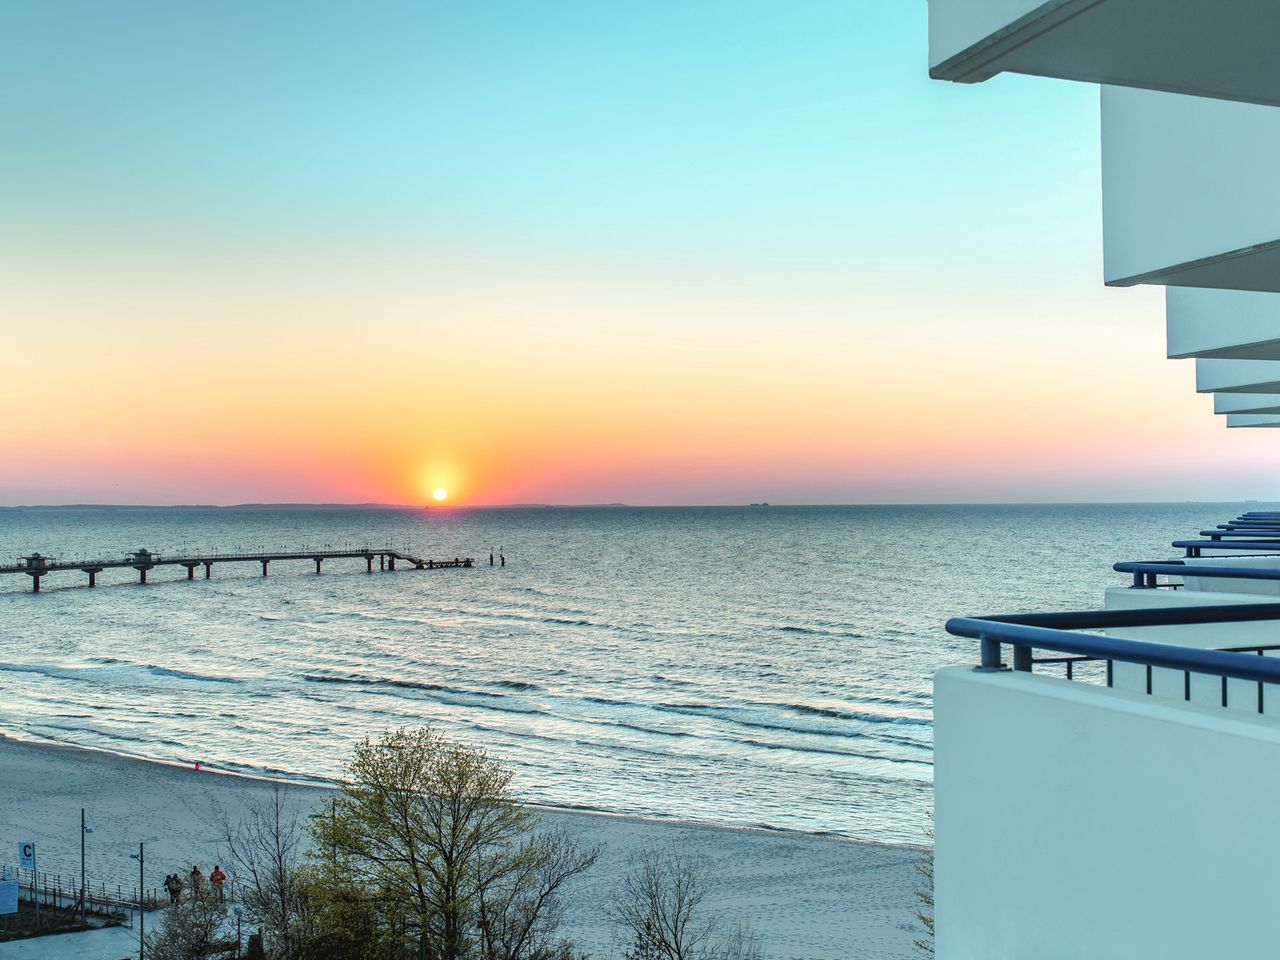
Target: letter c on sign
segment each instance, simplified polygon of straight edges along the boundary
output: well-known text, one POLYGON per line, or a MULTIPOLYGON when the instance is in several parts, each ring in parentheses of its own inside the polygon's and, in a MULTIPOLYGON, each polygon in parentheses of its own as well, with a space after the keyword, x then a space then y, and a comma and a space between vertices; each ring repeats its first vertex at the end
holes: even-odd
POLYGON ((23 844, 22 854, 24 859, 30 859, 33 855, 33 844, 29 843, 23 844))

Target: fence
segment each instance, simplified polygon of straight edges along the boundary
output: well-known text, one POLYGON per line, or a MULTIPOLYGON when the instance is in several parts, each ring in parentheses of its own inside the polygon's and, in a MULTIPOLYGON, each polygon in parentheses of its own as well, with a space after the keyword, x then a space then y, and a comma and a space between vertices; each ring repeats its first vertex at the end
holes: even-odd
MULTIPOLYGON (((80 887, 80 876, 69 877, 59 874, 21 869, 7 865, 0 865, 0 880, 17 879, 24 897, 49 907, 69 909, 79 907, 80 887)), ((132 914, 140 908, 153 911, 168 902, 168 894, 159 887, 144 889, 140 895, 137 885, 113 884, 99 878, 87 877, 85 889, 86 908, 91 911, 132 914)))

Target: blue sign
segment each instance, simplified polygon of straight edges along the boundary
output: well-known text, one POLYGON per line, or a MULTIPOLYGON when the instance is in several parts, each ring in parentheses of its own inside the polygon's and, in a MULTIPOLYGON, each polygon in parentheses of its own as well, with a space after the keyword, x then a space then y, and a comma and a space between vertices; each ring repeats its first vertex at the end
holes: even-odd
POLYGON ((14 914, 18 913, 19 882, 15 879, 7 881, 0 881, 0 915, 14 914))
POLYGON ((24 869, 35 869, 35 846, 34 842, 28 841, 19 843, 19 866, 24 869))

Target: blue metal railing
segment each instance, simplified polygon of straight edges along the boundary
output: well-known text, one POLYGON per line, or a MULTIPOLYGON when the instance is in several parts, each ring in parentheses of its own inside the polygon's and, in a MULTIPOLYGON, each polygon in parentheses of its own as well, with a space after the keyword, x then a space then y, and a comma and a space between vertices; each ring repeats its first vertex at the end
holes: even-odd
POLYGON ((1203 530, 1199 532, 1199 536, 1215 540, 1223 538, 1249 538, 1268 541, 1280 539, 1280 526, 1273 528, 1243 528, 1203 530))
POLYGON ((1188 557, 1200 557, 1202 550, 1219 550, 1242 551, 1263 554, 1280 552, 1280 539, 1218 540, 1174 540, 1171 545, 1175 548, 1185 550, 1188 557))
POLYGON ((1280 603, 1020 614, 950 619, 945 630, 954 635, 980 641, 980 670, 995 671, 1006 669, 1002 659, 1004 645, 1012 647, 1012 669, 1030 673, 1035 663, 1066 664, 1068 679, 1072 678, 1072 664, 1083 661, 1106 662, 1107 686, 1111 686, 1113 663, 1122 661, 1147 668, 1147 693, 1152 693, 1152 668, 1172 669, 1184 673, 1184 698, 1190 701, 1192 673, 1221 678, 1221 705, 1228 706, 1228 679, 1257 682, 1257 711, 1264 712, 1263 685, 1280 683, 1280 658, 1262 656, 1266 651, 1280 648, 1280 644, 1217 649, 1197 648, 1076 632, 1081 630, 1129 627, 1227 623, 1280 620, 1280 603), (1068 656, 1037 659, 1034 654, 1038 649, 1068 656))
POLYGON ((1131 573, 1134 578, 1132 588, 1154 588, 1162 586, 1178 588, 1179 584, 1161 584, 1156 581, 1159 575, 1171 576, 1258 580, 1280 580, 1280 567, 1251 567, 1204 564, 1186 564, 1184 559, 1149 561, 1126 561, 1113 564, 1113 570, 1122 573, 1131 573))
MULTIPOLYGON (((1185 700, 1192 700, 1192 675, 1205 675, 1221 679, 1221 705, 1228 706, 1228 680, 1246 681, 1257 685, 1257 711, 1264 710, 1264 684, 1280 684, 1280 657, 1265 657, 1268 651, 1280 651, 1280 642, 1218 649, 1182 646, 1083 632, 1122 628, 1280 621, 1280 602, 1019 614, 954 618, 945 623, 948 633, 980 641, 979 670, 1004 670, 1003 647, 1012 648, 1012 670, 1030 672, 1036 664, 1064 665, 1067 679, 1074 679, 1075 666, 1082 663, 1106 663, 1106 686, 1112 686, 1115 662, 1145 667, 1147 694, 1153 690, 1153 669, 1183 672, 1185 700), (1037 657, 1037 651, 1054 654, 1037 657)), ((1133 575, 1132 588, 1181 587, 1182 583, 1159 582, 1159 577, 1268 581, 1280 581, 1280 565, 1271 568, 1242 566, 1231 563, 1188 564, 1187 558, 1200 558, 1202 550, 1240 551, 1275 556, 1280 553, 1280 514, 1246 514, 1225 525, 1200 533, 1206 540, 1175 540, 1172 546, 1186 550, 1186 559, 1115 562, 1113 570, 1133 575)))

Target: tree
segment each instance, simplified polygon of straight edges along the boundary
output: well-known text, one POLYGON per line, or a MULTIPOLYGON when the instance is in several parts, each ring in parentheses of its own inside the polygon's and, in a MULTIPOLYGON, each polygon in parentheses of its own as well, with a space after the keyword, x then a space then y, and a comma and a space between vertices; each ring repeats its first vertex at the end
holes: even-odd
POLYGON ((153 960, 207 960, 227 944, 222 936, 226 912, 225 903, 210 890, 206 884, 195 885, 178 903, 171 904, 165 909, 160 928, 146 937, 146 955, 153 960))
POLYGON ((584 849, 564 834, 535 834, 538 816, 518 805, 511 787, 512 773, 483 751, 425 729, 388 731, 377 741, 367 738, 357 746, 334 804, 311 819, 317 867, 328 857, 330 869, 386 907, 384 926, 400 924, 404 941, 415 943, 421 960, 552 960, 568 947, 555 936, 561 913, 560 895, 565 883, 595 863, 599 850, 584 849))
POLYGON ((308 863, 297 872, 296 883, 300 906, 299 943, 298 960, 384 960, 405 955, 403 923, 397 920, 391 907, 373 891, 354 882, 344 863, 308 863))
POLYGON ((277 783, 266 800, 251 802, 244 817, 235 825, 223 819, 223 843, 230 880, 251 926, 261 928, 270 956, 279 960, 293 960, 300 955, 303 932, 302 903, 298 880, 298 871, 304 856, 308 836, 305 824, 285 787, 277 783))
POLYGON ((759 960, 764 956, 758 939, 743 923, 725 932, 723 918, 705 908, 704 862, 684 853, 673 844, 646 853, 637 858, 614 899, 612 912, 621 934, 620 939, 627 945, 626 960, 759 960))
POLYGON ((919 878, 918 885, 914 892, 918 902, 914 914, 922 929, 923 935, 913 939, 913 945, 919 952, 928 957, 934 956, 934 858, 932 841, 934 837, 933 820, 933 812, 929 810, 928 815, 930 822, 925 831, 930 843, 915 866, 919 878))

